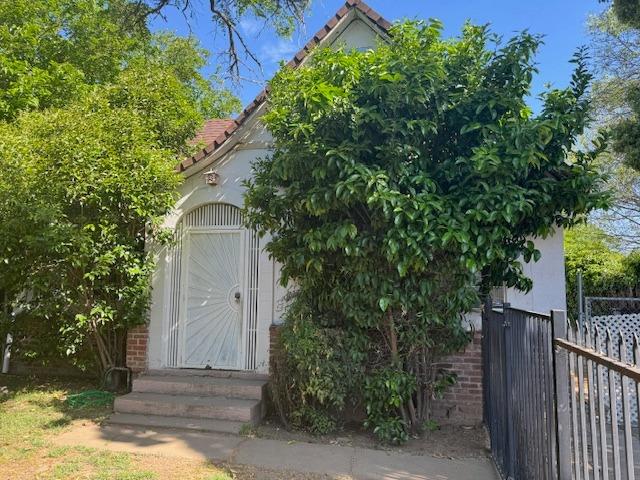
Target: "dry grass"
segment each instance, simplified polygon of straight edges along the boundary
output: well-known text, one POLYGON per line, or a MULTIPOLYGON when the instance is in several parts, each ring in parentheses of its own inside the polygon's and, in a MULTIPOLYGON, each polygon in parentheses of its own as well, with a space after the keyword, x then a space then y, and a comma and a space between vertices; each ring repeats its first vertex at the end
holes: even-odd
POLYGON ((101 423, 111 412, 111 407, 70 409, 65 400, 67 395, 97 388, 92 382, 77 380, 45 379, 0 375, 0 480, 225 480, 323 480, 330 477, 324 475, 302 474, 295 472, 272 471, 248 466, 236 466, 216 465, 209 462, 152 455, 139 455, 79 447, 62 447, 54 445, 53 438, 80 423, 101 423))
POLYGON ((201 480, 230 480, 236 478, 242 480, 256 477, 236 475, 227 469, 206 462, 104 451, 79 447, 58 447, 53 445, 52 438, 79 422, 100 422, 111 412, 110 406, 98 408, 70 409, 64 401, 67 395, 95 387, 89 383, 80 381, 41 380, 34 378, 4 376, 0 377, 0 476, 3 480, 44 479, 139 480, 164 479, 201 480))

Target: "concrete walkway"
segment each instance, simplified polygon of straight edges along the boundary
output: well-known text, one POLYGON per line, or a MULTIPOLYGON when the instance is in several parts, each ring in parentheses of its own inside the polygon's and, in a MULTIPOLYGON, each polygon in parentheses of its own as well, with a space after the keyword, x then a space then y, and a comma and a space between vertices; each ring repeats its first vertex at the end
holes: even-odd
POLYGON ((147 430, 115 425, 103 426, 87 425, 74 428, 54 440, 58 445, 81 446, 133 453, 197 459, 291 471, 325 474, 343 479, 372 480, 495 480, 499 478, 489 459, 475 458, 453 460, 354 447, 303 443, 291 443, 275 440, 252 438, 223 434, 191 432, 179 430, 147 430))

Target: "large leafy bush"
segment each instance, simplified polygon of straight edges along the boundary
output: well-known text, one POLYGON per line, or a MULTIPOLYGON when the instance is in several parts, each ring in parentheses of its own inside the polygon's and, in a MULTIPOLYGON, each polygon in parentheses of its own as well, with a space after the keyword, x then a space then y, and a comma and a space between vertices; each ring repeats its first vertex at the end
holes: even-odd
POLYGON ((355 400, 354 392, 358 389, 362 379, 362 367, 364 358, 363 345, 354 344, 363 338, 347 331, 333 326, 328 323, 321 324, 317 322, 316 312, 309 307, 310 302, 304 298, 304 292, 298 292, 292 299, 286 314, 287 320, 280 333, 280 353, 271 357, 275 359, 271 366, 272 386, 272 397, 281 416, 285 422, 300 428, 307 428, 315 433, 323 434, 335 429, 339 418, 338 414, 355 400))
MULTIPOLYGON (((494 49, 486 27, 467 25, 458 40, 442 40, 440 23, 407 22, 393 27, 389 42, 370 52, 318 50, 308 65, 298 69, 284 68, 271 83, 269 111, 263 119, 275 138, 274 154, 255 165, 255 179, 248 183, 247 210, 249 224, 272 236, 267 249, 282 266, 283 280, 296 286, 317 328, 342 330, 350 345, 335 344, 359 365, 362 380, 350 390, 364 398, 368 425, 385 441, 403 441, 410 432, 419 432, 430 417, 430 402, 441 384, 433 360, 458 348, 469 339, 461 317, 479 302, 478 287, 505 283, 525 289, 531 284, 522 274, 519 259, 537 259, 540 255, 530 237, 549 235, 556 227, 568 226, 600 203, 599 176, 591 162, 598 151, 576 151, 572 162, 567 157, 577 135, 581 134, 588 120, 587 90, 589 79, 582 55, 575 56, 576 69, 569 88, 543 93, 541 113, 534 116, 525 101, 535 69, 534 56, 541 39, 525 33, 494 49)), ((302 375, 310 364, 305 356, 289 356, 295 373, 288 381, 320 404, 327 392, 311 392, 308 378, 343 377, 333 361, 316 367, 327 372, 302 375)), ((307 335, 296 336, 295 328, 284 343, 286 351, 295 351, 307 335)))
POLYGON ((174 170, 175 163, 190 151, 188 144, 206 117, 225 115, 238 104, 226 91, 216 91, 212 82, 199 74, 208 56, 193 40, 148 32, 143 24, 125 29, 125 20, 138 3, 125 0, 48 0, 41 2, 14 0, 0 3, 0 169, 0 288, 3 311, 15 311, 16 316, 0 316, 0 332, 13 332, 16 351, 32 359, 70 355, 85 362, 89 351, 100 371, 124 364, 126 329, 145 321, 153 259, 145 249, 147 240, 163 238, 157 222, 174 204, 180 179, 174 170))

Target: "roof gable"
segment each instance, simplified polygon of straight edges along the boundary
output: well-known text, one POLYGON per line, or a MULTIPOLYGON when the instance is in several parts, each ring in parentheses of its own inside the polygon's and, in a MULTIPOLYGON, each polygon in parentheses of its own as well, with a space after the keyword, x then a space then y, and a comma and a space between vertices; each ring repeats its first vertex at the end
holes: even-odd
MULTIPOLYGON (((184 160, 177 165, 176 170, 182 172, 197 164, 224 145, 227 141, 265 101, 268 91, 268 86, 248 105, 235 120, 216 120, 206 122, 204 131, 210 132, 199 134, 196 138, 208 142, 205 148, 191 157, 184 160), (216 128, 225 128, 214 137, 213 133, 216 128), (215 121, 215 126, 208 124, 215 121)), ((344 5, 311 39, 286 65, 295 68, 303 63, 313 49, 322 43, 351 12, 360 13, 381 35, 386 35, 392 24, 361 0, 347 0, 344 5)))

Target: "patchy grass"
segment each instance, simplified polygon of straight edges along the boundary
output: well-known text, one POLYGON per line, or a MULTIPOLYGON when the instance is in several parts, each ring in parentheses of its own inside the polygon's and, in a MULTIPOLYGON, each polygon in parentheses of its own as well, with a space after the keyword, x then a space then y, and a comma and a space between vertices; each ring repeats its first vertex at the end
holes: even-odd
POLYGON ((93 421, 101 421, 111 410, 110 406, 94 409, 69 409, 65 403, 66 395, 71 392, 78 392, 89 387, 85 382, 65 382, 53 380, 42 381, 31 377, 0 376, 0 385, 5 387, 0 394, 0 466, 6 463, 23 459, 47 446, 47 439, 63 430, 76 420, 83 419, 93 421))
POLYGON ((255 436, 255 430, 254 426, 248 423, 243 423, 245 424, 242 424, 238 433, 241 436, 250 437, 255 436))
POLYGON ((53 444, 52 439, 77 422, 101 422, 111 411, 111 404, 100 407, 70 408, 65 401, 66 396, 95 388, 90 382, 32 378, 1 375, 0 380, 0 451, 0 471, 3 479, 33 479, 52 480, 65 479, 110 480, 161 480, 165 479, 198 480, 226 480, 252 478, 233 474, 226 470, 207 462, 103 451, 81 447, 60 447, 53 444))

